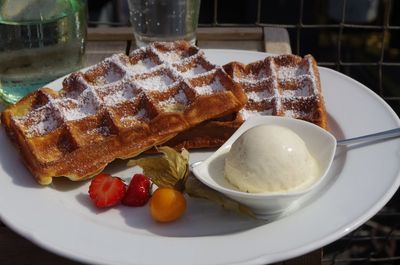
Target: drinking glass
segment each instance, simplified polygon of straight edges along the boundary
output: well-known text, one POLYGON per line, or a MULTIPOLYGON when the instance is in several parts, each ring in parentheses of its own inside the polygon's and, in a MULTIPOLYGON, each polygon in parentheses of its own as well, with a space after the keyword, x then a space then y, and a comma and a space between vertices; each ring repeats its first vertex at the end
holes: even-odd
POLYGON ((186 40, 193 44, 196 42, 196 31, 198 23, 200 0, 128 0, 130 14, 130 18, 137 46, 140 47, 144 46, 153 41, 172 41, 180 39, 186 40))
POLYGON ((27 94, 34 90, 43 86, 47 83, 82 67, 83 63, 87 25, 87 5, 85 0, 2 0, 0 5, 0 101, 7 103, 14 103, 27 94))

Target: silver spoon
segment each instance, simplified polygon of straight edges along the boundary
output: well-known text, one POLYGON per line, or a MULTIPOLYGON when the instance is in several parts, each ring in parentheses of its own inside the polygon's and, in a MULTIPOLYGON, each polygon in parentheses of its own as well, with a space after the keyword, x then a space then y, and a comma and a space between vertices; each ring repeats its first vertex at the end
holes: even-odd
MULTIPOLYGON (((376 141, 381 140, 389 139, 399 137, 400 135, 400 128, 396 128, 394 129, 388 130, 376 133, 365 135, 347 139, 337 140, 336 142, 337 146, 341 146, 354 144, 359 143, 367 143, 376 141)), ((190 165, 190 169, 202 163, 204 161, 199 161, 195 162, 190 165)))
POLYGON ((400 136, 400 128, 395 128, 397 129, 393 129, 380 132, 366 135, 347 139, 337 140, 337 144, 338 146, 347 145, 358 143, 365 143, 372 142, 380 140, 388 139, 398 137, 400 136))

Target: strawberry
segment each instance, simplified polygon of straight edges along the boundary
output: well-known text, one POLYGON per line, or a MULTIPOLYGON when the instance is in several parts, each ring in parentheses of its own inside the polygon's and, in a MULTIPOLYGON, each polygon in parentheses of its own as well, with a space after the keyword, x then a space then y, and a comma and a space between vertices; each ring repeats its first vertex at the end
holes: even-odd
POLYGON ((105 173, 101 173, 93 178, 90 185, 89 189, 89 193, 90 197, 95 204, 99 208, 103 208, 112 206, 117 204, 121 202, 122 198, 126 195, 126 185, 120 178, 111 176, 111 175, 105 173))
POLYGON ((146 204, 150 197, 150 191, 151 183, 149 179, 145 175, 141 174, 135 174, 132 178, 127 190, 127 192, 125 196, 122 201, 123 204, 129 206, 142 206, 146 204))

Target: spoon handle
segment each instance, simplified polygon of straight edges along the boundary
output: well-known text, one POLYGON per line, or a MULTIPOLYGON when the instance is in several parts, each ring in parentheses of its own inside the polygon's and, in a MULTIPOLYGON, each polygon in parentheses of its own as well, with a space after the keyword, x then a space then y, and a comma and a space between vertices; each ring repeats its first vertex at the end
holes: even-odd
POLYGON ((337 141, 337 145, 347 145, 357 143, 373 142, 374 141, 386 139, 398 137, 400 136, 400 128, 395 128, 397 129, 393 129, 376 133, 347 139, 339 140, 337 141))

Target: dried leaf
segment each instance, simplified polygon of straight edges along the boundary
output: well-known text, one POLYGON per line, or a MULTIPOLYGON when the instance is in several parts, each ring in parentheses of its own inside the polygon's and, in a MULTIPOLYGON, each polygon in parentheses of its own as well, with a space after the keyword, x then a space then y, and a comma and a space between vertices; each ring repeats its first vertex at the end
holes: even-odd
POLYGON ((160 147, 158 150, 165 155, 161 156, 153 157, 147 157, 135 160, 128 161, 128 166, 139 166, 143 169, 143 173, 151 179, 153 183, 160 187, 172 187, 177 189, 183 191, 184 187, 184 183, 187 177, 189 171, 188 166, 189 154, 186 149, 182 149, 182 152, 180 153, 169 147, 160 147))

